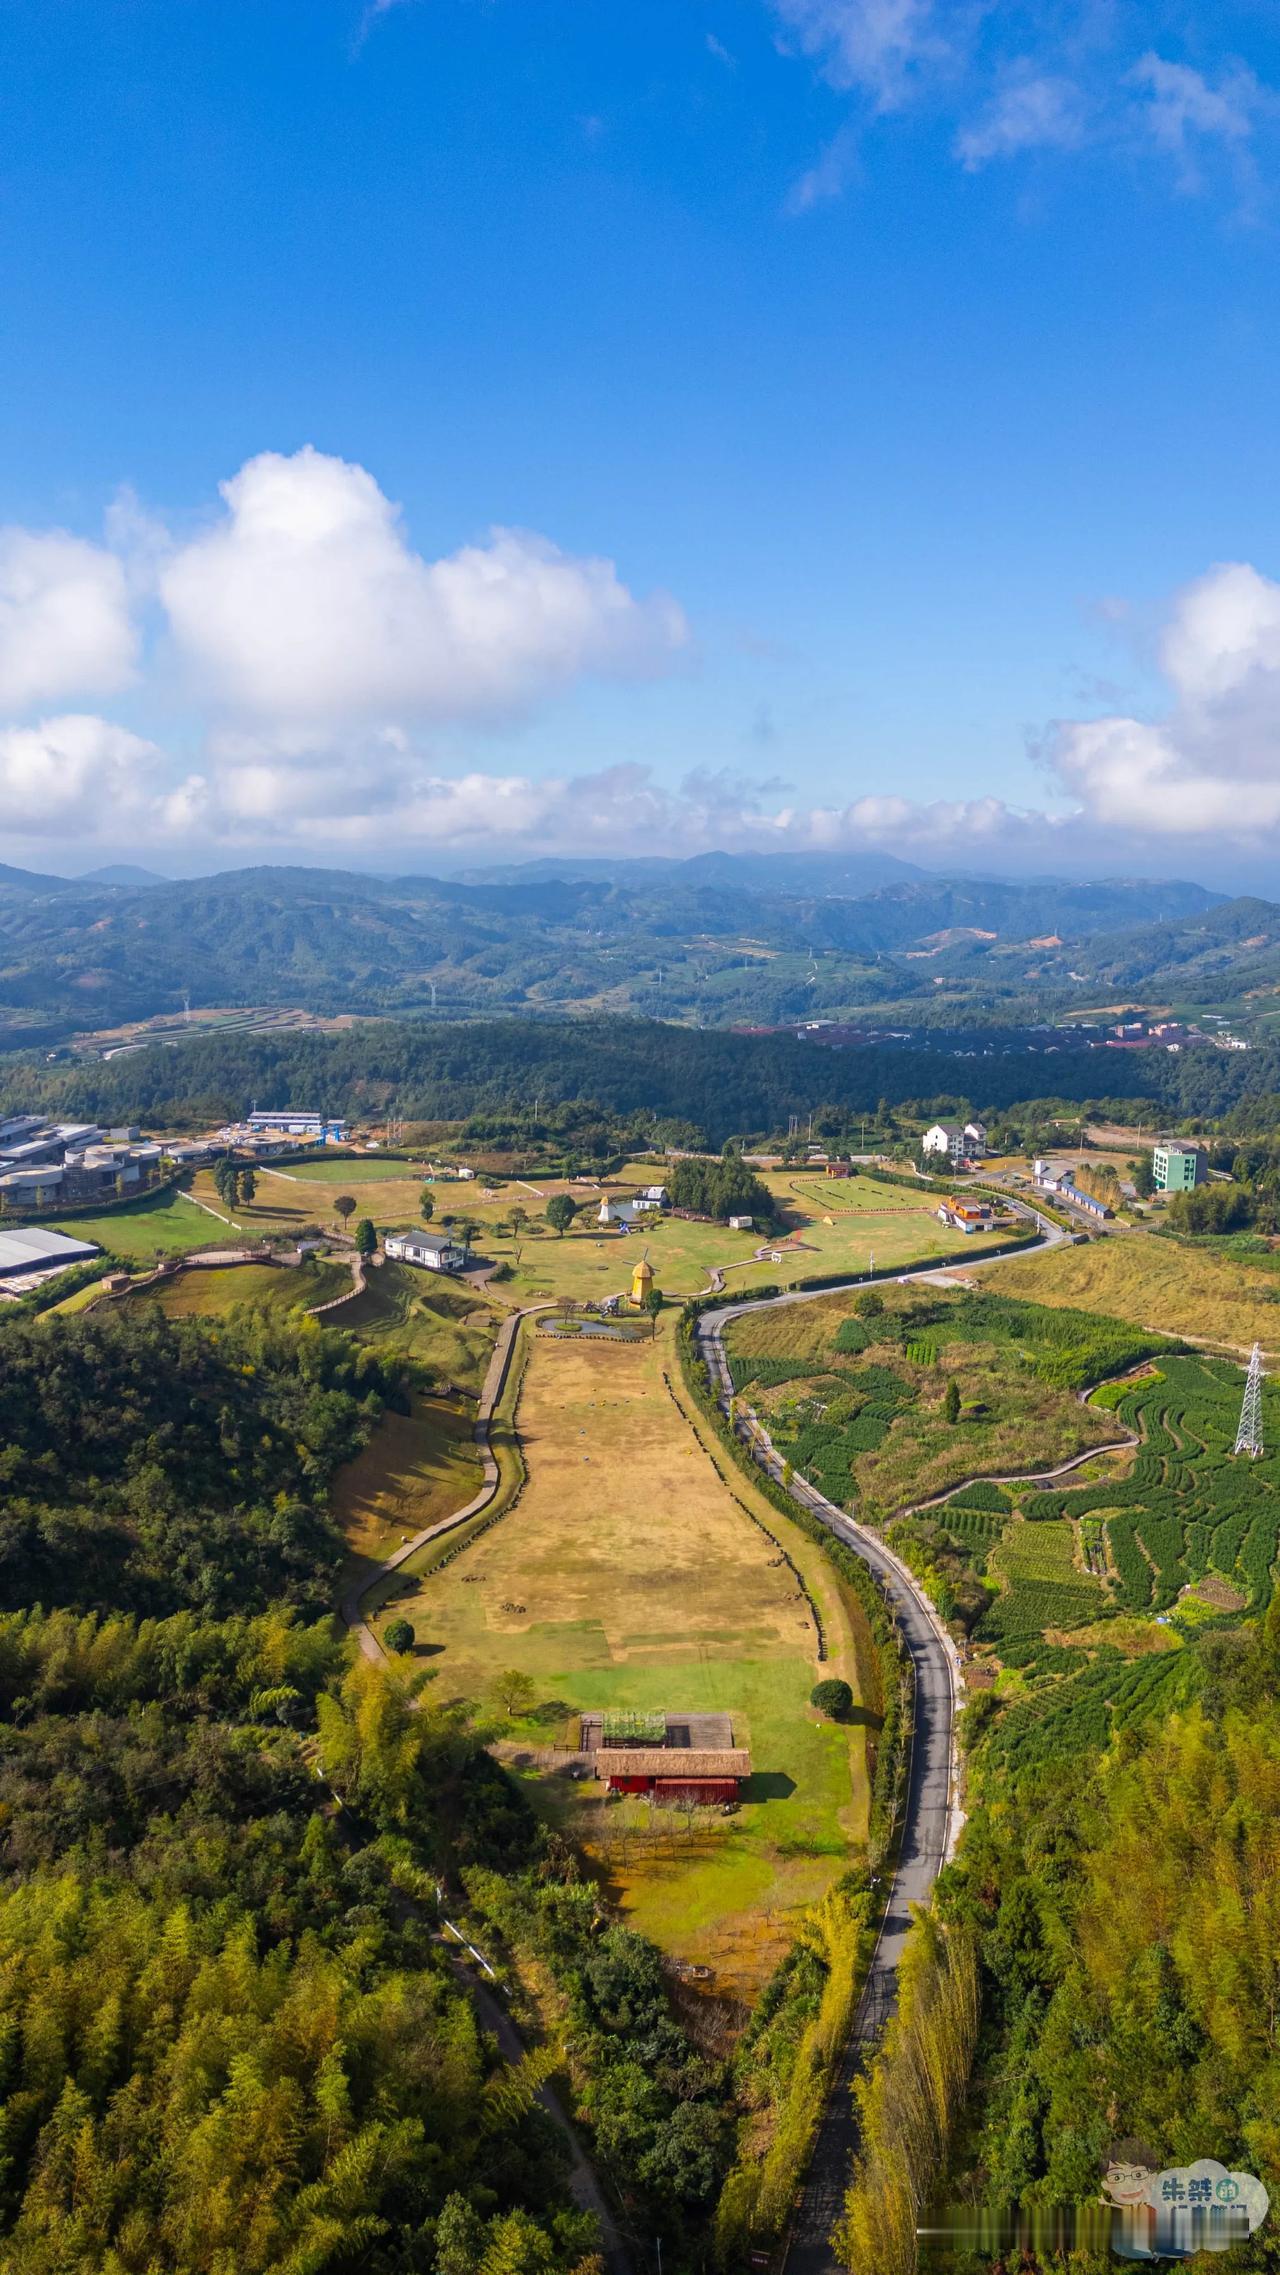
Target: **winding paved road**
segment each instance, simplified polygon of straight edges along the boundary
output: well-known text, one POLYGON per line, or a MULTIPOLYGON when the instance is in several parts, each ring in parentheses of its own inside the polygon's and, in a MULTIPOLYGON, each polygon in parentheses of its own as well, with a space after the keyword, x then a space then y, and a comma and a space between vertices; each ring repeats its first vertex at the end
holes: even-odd
MULTIPOLYGON (((927 1901, 938 1873, 954 1852, 962 1825, 955 1734, 960 1678, 957 1650, 923 1591, 895 1553, 803 1479, 794 1476, 788 1488, 793 1498, 866 1562, 886 1589, 913 1665, 915 1688, 914 1731, 901 1845, 879 1935, 845 2053, 833 2081, 787 2244, 786 2275, 833 2275, 839 2264, 829 2239, 841 2211, 857 2137, 852 2083, 896 2007, 897 1978, 913 1906, 927 1901)), ((733 1389, 723 1338, 727 1323, 751 1309, 815 1300, 843 1290, 885 1283, 883 1273, 816 1290, 795 1290, 770 1298, 740 1300, 701 1314, 696 1339, 725 1412, 733 1389)), ((780 1483, 784 1463, 754 1415, 740 1415, 733 1427, 757 1463, 780 1483)), ((1040 1248, 1060 1245, 1071 1236, 1025 1205, 1019 1212, 1036 1218, 1040 1248)), ((907 1273, 900 1279, 928 1282, 954 1273, 954 1263, 907 1273)), ((988 1269, 1005 1260, 998 1256, 985 1261, 988 1269)), ((1009 1254, 1027 1255, 1030 1243, 1009 1254)))

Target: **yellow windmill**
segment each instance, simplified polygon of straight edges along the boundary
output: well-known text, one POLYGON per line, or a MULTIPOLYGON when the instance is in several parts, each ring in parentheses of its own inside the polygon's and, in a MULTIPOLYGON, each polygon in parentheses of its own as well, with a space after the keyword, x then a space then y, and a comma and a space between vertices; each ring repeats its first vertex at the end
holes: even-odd
POLYGON ((631 1301, 638 1307, 642 1307, 647 1296, 654 1282, 654 1273, 646 1250, 633 1269, 631 1283, 631 1301))

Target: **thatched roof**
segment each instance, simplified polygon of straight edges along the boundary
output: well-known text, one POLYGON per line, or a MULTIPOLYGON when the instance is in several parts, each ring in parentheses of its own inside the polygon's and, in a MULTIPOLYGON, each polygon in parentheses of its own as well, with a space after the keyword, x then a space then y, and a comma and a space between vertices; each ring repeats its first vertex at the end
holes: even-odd
POLYGON ((652 1777, 666 1780, 745 1779, 751 1775, 751 1757, 748 1749, 739 1747, 715 1750, 678 1747, 674 1748, 611 1749, 599 1751, 594 1758, 598 1775, 609 1777, 652 1777))

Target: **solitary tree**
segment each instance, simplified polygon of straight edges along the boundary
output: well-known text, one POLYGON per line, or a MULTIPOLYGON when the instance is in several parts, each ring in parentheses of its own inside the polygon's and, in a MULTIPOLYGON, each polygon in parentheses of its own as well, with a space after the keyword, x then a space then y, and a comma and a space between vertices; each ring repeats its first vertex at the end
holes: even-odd
POLYGON ((872 1290, 859 1296, 856 1300, 854 1307, 856 1314, 863 1319, 879 1318, 885 1312, 884 1297, 872 1290))
POLYGON ((810 1703, 829 1718, 836 1719, 848 1714, 854 1703, 852 1690, 848 1682, 841 1678, 830 1677, 819 1681, 810 1692, 810 1703))
POLYGON ((944 1405, 945 1417, 948 1424, 954 1426, 959 1420, 961 1401, 959 1385, 954 1377, 948 1381, 944 1405))
POLYGON ((458 1229, 460 1240, 465 1253, 469 1254, 478 1229, 477 1224, 472 1220, 463 1219, 460 1223, 458 1229))
POLYGON ((435 1199, 430 1187, 424 1186, 420 1192, 419 1203, 419 1213, 423 1223, 430 1223, 435 1214, 435 1199))
POLYGON ((339 1215, 342 1220, 344 1228, 357 1206, 356 1198, 346 1193, 337 1196, 333 1204, 335 1212, 339 1215))
POLYGON ((388 1651, 399 1654, 407 1653, 413 1649, 415 1642, 415 1630, 411 1623, 402 1617, 390 1622, 385 1630, 383 1639, 385 1647, 388 1651))
POLYGON ((642 1309, 655 1319, 663 1307, 664 1299, 661 1291, 656 1284, 651 1283, 642 1301, 642 1309))
POLYGON ((239 1173, 239 1198, 244 1203, 251 1203, 255 1200, 257 1188, 256 1173, 252 1165, 248 1165, 239 1173))
POLYGON ((510 1718, 528 1713, 535 1700, 535 1687, 530 1677, 520 1669, 505 1669, 496 1677, 493 1686, 495 1696, 510 1718))
POLYGON ((358 1254, 365 1259, 371 1258, 375 1253, 377 1248, 377 1235, 372 1221, 366 1217, 360 1220, 355 1228, 354 1243, 358 1254))
POLYGON ((572 1223, 578 1212, 578 1204, 572 1197, 566 1194, 553 1195, 547 1205, 546 1214, 547 1221, 561 1238, 572 1223))

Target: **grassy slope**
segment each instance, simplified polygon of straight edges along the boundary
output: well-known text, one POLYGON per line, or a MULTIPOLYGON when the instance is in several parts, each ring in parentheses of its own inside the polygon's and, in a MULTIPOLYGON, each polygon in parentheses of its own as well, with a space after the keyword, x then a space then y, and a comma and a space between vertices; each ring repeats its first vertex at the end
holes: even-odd
POLYGON ((1266 1265, 1137 1230, 1076 1247, 1065 1247, 1000 1264, 988 1283, 999 1294, 1091 1310, 1173 1334, 1204 1338, 1245 1350, 1257 1339, 1270 1351, 1280 1350, 1280 1277, 1266 1265))
POLYGON ((52 1220, 58 1230, 76 1238, 92 1241, 128 1260, 151 1262, 159 1249, 174 1255, 220 1244, 234 1237, 234 1230, 194 1204, 184 1193, 170 1193, 145 1198, 117 1209, 52 1220))
MULTIPOLYGON (((596 1786, 539 1775, 530 1794, 594 1848, 628 1917, 667 1947, 715 1966, 719 1983, 747 1989, 761 1981, 788 1940, 788 1916, 828 1886, 866 1820, 862 1733, 822 1723, 806 1705, 818 1668, 812 1622, 791 1576, 727 1492, 662 1381, 665 1347, 535 1343, 531 1355, 519 1415, 529 1483, 513 1514, 394 1608, 411 1618, 444 1696, 482 1694, 501 1668, 517 1665, 537 1682, 546 1714, 523 1727, 531 1740, 544 1742, 565 1723, 567 1709, 606 1704, 726 1709, 747 1727, 759 1776, 739 1818, 711 1820, 688 1842, 665 1817, 652 1830, 644 1804, 602 1807, 596 1786)), ((854 1673, 849 1627, 822 1559, 805 1542, 839 1670, 854 1673)))
POLYGON ((375 1564, 401 1544, 405 1538, 438 1522, 474 1497, 482 1482, 482 1463, 474 1441, 472 1410, 456 1400, 415 1393, 408 1416, 387 1414, 367 1447, 339 1473, 334 1490, 334 1511, 354 1554, 375 1564))
POLYGON ((170 1316, 223 1316, 242 1303, 275 1310, 308 1309, 337 1297, 351 1287, 351 1275, 347 1264, 313 1262, 297 1267, 275 1267, 249 1264, 224 1268, 190 1270, 131 1299, 155 1302, 170 1316))
POLYGON ((493 1345, 496 1321, 490 1306, 467 1290, 438 1275, 386 1262, 370 1273, 366 1289, 335 1315, 335 1324, 427 1368, 435 1385, 450 1383, 469 1396, 479 1395, 493 1345))

